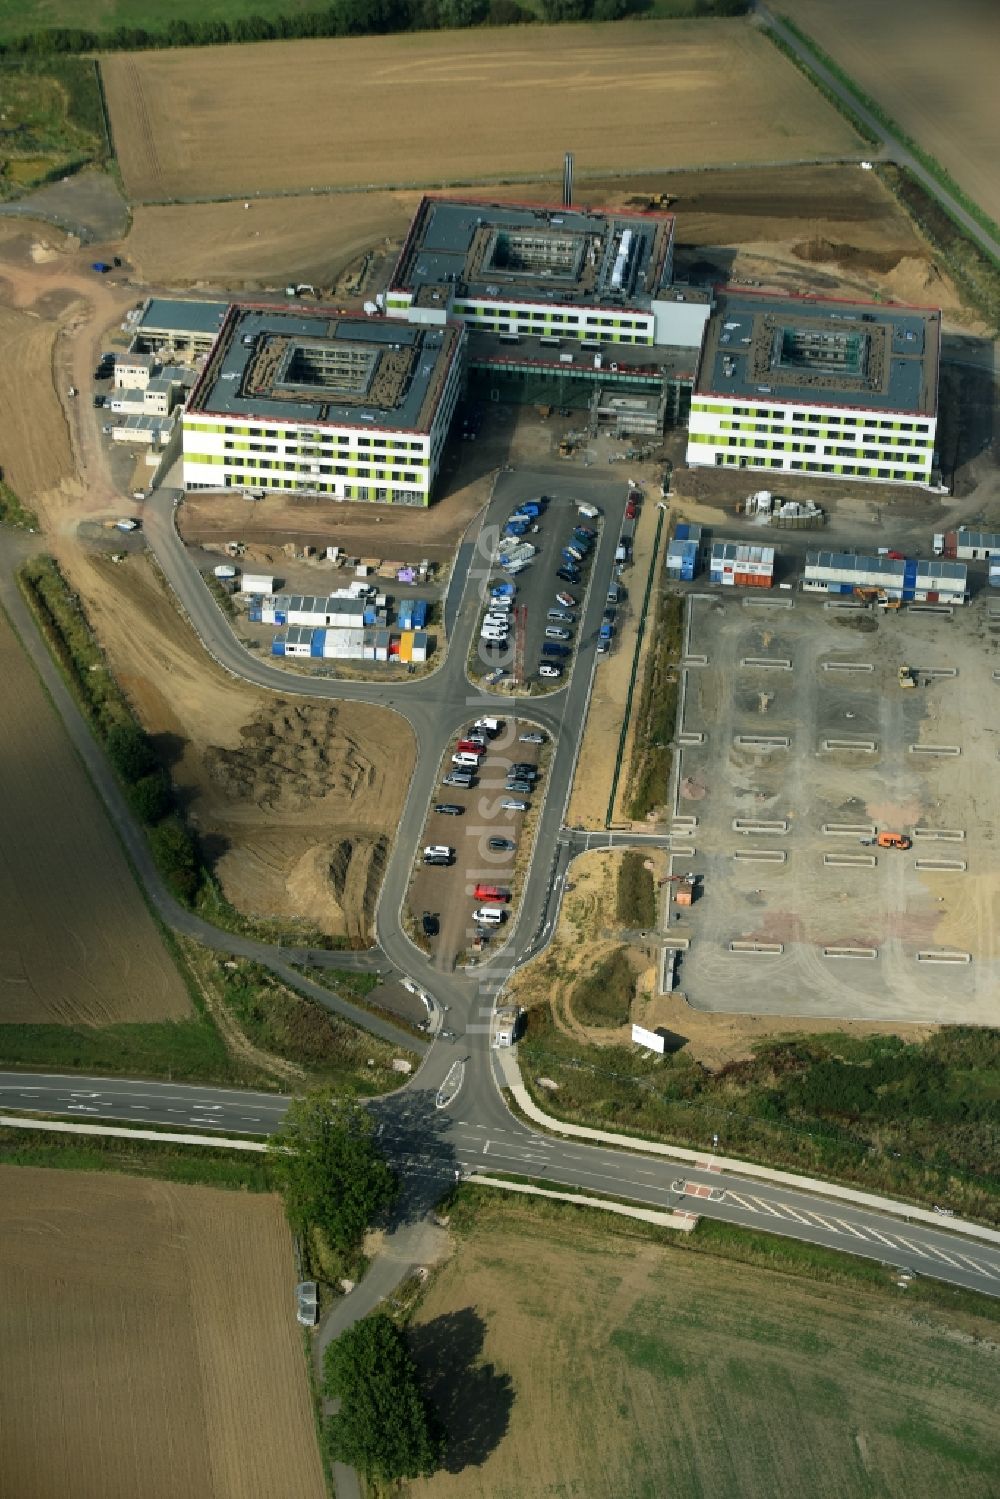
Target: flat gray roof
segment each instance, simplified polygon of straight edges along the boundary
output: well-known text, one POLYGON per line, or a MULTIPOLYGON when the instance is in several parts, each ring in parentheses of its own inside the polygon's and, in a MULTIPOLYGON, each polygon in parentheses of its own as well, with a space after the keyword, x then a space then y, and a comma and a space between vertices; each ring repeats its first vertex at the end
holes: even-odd
POLYGON ((410 292, 419 306, 444 301, 448 294, 509 301, 631 307, 646 307, 670 282, 674 217, 668 214, 601 213, 597 211, 425 197, 417 210, 391 280, 390 289, 410 292))
POLYGON ((963 581, 967 576, 966 564, 935 559, 920 559, 915 561, 828 551, 806 552, 806 567, 817 566, 838 571, 851 571, 867 573, 878 573, 894 579, 903 579, 908 569, 915 566, 917 576, 921 578, 948 578, 963 581))
POLYGON ((770 402, 852 408, 924 416, 936 416, 941 313, 936 311, 804 298, 786 298, 723 291, 707 326, 695 393, 748 399, 765 406, 770 402))
POLYGON ((233 304, 193 391, 187 412, 250 417, 263 420, 425 432, 430 429, 451 360, 457 355, 465 329, 459 325, 417 326, 376 318, 342 316, 333 311, 233 304))
POLYGON ((225 302, 216 302, 157 298, 150 299, 136 326, 137 330, 147 333, 160 332, 179 334, 216 334, 230 305, 225 302))

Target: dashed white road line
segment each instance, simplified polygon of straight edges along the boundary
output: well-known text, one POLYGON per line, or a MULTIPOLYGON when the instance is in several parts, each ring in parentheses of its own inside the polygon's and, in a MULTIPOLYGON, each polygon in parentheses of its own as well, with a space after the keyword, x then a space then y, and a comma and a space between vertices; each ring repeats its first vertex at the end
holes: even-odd
POLYGON ((790 1215, 802 1223, 811 1226, 807 1217, 786 1203, 781 1203, 782 1210, 790 1215))
POLYGON ((996 1275, 977 1262, 962 1254, 955 1250, 956 1257, 978 1273, 982 1274, 991 1279, 997 1279, 996 1275))
POLYGON ((925 1249, 907 1240, 901 1236, 897 1236, 900 1243, 917 1255, 924 1258, 928 1257, 925 1249))
POLYGON ((784 1214, 771 1206, 763 1200, 758 1198, 749 1198, 750 1202, 757 1205, 756 1210, 765 1212, 775 1217, 782 1218, 784 1214))
POLYGON ((866 1224, 866 1231, 887 1246, 894 1249, 898 1249, 899 1245, 897 1240, 888 1238, 870 1226, 866 1224))
POLYGON ((950 1256, 937 1246, 928 1246, 928 1252, 932 1255, 938 1257, 957 1268, 961 1268, 958 1261, 950 1256))

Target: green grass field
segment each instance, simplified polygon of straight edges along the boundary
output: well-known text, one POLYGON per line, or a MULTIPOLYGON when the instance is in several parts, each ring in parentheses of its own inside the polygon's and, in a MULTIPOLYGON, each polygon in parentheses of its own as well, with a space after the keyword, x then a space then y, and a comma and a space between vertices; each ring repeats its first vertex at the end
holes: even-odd
POLYGON ((103 164, 110 156, 95 62, 84 58, 56 57, 0 65, 0 199, 9 199, 48 180, 72 173, 91 163, 103 164))
POLYGON ((877 1280, 817 1281, 806 1265, 784 1272, 730 1261, 721 1252, 593 1213, 463 1187, 450 1211, 457 1249, 430 1281, 410 1325, 413 1350, 458 1454, 449 1471, 406 1487, 407 1499, 486 1499, 605 1494, 624 1499, 685 1499, 766 1495, 771 1499, 927 1499, 950 1491, 970 1499, 995 1495, 1000 1367, 994 1353, 995 1309, 986 1298, 912 1299, 876 1267, 877 1280))

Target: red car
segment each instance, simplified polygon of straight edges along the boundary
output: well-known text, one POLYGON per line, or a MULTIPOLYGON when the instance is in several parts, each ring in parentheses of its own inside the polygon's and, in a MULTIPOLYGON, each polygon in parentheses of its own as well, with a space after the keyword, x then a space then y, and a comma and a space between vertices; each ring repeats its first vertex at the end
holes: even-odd
POLYGON ((473 741, 467 740, 459 740, 457 746, 457 752, 474 754, 480 757, 484 756, 486 752, 483 746, 473 741))
POLYGON ((472 894, 477 901, 488 901, 506 903, 510 898, 510 893, 507 889, 493 885, 477 883, 472 894))
POLYGON ((887 555, 890 560, 905 560, 905 554, 896 550, 889 550, 887 555))
POLYGON ((635 501, 630 499, 627 503, 625 510, 625 519, 635 519, 637 514, 637 506, 635 501))

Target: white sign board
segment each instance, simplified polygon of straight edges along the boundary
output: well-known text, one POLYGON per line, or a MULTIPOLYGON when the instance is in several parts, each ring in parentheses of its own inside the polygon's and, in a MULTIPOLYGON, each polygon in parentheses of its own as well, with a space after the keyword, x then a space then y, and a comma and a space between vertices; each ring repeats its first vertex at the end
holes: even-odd
POLYGON ((658 1033, 648 1030, 634 1023, 632 1029, 632 1042, 638 1044, 660 1054, 665 1054, 666 1038, 658 1033))

